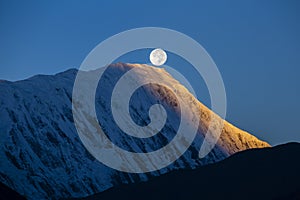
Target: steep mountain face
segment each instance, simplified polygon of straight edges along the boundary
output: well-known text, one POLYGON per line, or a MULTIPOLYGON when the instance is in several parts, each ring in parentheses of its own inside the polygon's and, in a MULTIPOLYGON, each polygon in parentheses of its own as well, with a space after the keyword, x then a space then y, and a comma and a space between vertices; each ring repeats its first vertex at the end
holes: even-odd
POLYGON ((200 199, 219 200, 219 199, 242 200, 296 200, 300 199, 300 185, 299 181, 300 177, 300 161, 299 157, 300 149, 300 143, 290 143, 271 148, 259 149, 253 149, 240 152, 220 162, 191 170, 179 170, 157 177, 145 182, 119 186, 89 197, 83 199, 88 200, 100 199, 103 200, 117 199, 128 200, 138 200, 175 199, 179 200, 192 199, 200 199))
MULTIPOLYGON (((122 183, 129 183, 148 180, 151 176, 157 176, 176 169, 186 168, 191 169, 221 160, 239 151, 252 148, 270 147, 267 143, 259 140, 253 136, 225 122, 221 136, 213 150, 204 159, 199 159, 198 153, 209 124, 212 118, 218 121, 222 120, 196 99, 178 82, 164 70, 145 65, 133 64, 119 64, 109 66, 99 82, 96 94, 95 103, 98 120, 109 139, 118 146, 126 150, 134 152, 144 152, 157 150, 171 141, 176 133, 180 119, 177 102, 173 92, 175 91, 185 98, 190 108, 189 112, 200 115, 200 121, 196 137, 189 149, 175 162, 167 167, 155 172, 140 174, 131 174, 119 172, 104 165, 95 159, 84 147, 76 131, 72 114, 72 90, 77 71, 73 69, 52 76, 38 75, 23 81, 12 82, 4 81, 0 82, 0 163, 0 181, 30 199, 82 197, 97 193, 122 183), (160 133, 150 138, 138 139, 127 135, 120 130, 114 121, 110 108, 110 98, 115 85, 123 74, 134 68, 148 68, 151 76, 158 76, 173 84, 171 90, 156 84, 149 84, 139 88, 132 96, 129 107, 131 117, 136 124, 143 126, 149 123, 148 111, 152 104, 161 103, 166 109, 168 116, 166 123, 160 133)), ((138 80, 146 76, 137 73, 138 80)))

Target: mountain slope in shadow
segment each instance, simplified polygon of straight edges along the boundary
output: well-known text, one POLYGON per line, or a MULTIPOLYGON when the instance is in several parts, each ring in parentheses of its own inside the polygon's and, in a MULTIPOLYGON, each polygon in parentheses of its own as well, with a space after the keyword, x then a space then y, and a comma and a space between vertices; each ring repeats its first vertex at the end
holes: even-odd
POLYGON ((112 199, 132 200, 139 199, 147 200, 158 199, 229 199, 271 199, 277 200, 290 199, 300 199, 300 143, 290 143, 271 148, 257 149, 253 149, 238 153, 218 163, 205 166, 195 170, 183 170, 172 172, 168 174, 156 177, 146 182, 124 185, 114 188, 93 196, 87 197, 86 200, 101 199, 101 200, 112 199))
MULTIPOLYGON (((258 148, 269 147, 269 144, 242 130, 225 121, 198 100, 179 82, 164 69, 141 64, 133 64, 117 63, 104 68, 83 72, 85 74, 80 82, 86 87, 83 94, 80 92, 79 98, 73 98, 74 83, 78 72, 75 68, 55 75, 38 75, 22 81, 10 82, 6 81, 0 82, 0 181, 30 200, 46 199, 79 198, 99 193, 109 188, 126 183, 145 181, 152 176, 158 176, 177 169, 192 169, 220 161, 237 152, 252 148, 258 148), (104 131, 108 140, 104 142, 99 135, 95 135, 96 141, 100 140, 104 143, 95 144, 94 147, 108 146, 112 143, 124 150, 131 152, 143 153, 155 151, 164 147, 174 139, 180 127, 182 118, 187 122, 194 122, 199 118, 198 124, 194 123, 188 127, 196 131, 196 135, 188 149, 180 158, 170 165, 147 175, 122 173, 104 165, 88 152, 78 134, 77 128, 85 129, 86 123, 76 123, 82 125, 75 127, 73 115, 80 122, 91 122, 87 125, 90 131, 85 131, 87 135, 94 130, 94 125, 99 124, 104 131), (149 110, 154 104, 161 104, 167 113, 166 122, 161 130, 151 138, 136 138, 123 131, 115 121, 111 107, 116 108, 119 113, 127 113, 122 110, 118 110, 119 105, 118 101, 126 96, 126 92, 121 92, 112 105, 111 99, 115 86, 127 72, 135 72, 131 80, 144 86, 137 89, 131 97, 129 105, 130 115, 123 123, 128 123, 132 121, 139 126, 145 126, 150 123, 149 110), (218 136, 218 131, 209 130, 210 125, 215 130, 224 124, 219 140, 210 153, 202 159, 199 158, 199 150, 207 133, 214 138, 218 136), (87 103, 80 104, 81 97, 89 97, 91 79, 99 78, 99 73, 103 73, 97 87, 95 97, 95 107, 87 103), (159 84, 162 80, 166 85, 154 84, 142 85, 143 81, 155 79, 159 84), (91 115, 90 108, 95 109, 97 117, 91 115), (73 103, 76 107, 75 112, 72 111, 73 103), (186 102, 180 106, 179 102, 186 102)), ((137 164, 139 172, 156 165, 149 158, 137 164)), ((117 157, 120 168, 124 167, 122 163, 131 163, 134 157, 126 158, 122 156, 117 157)), ((178 151, 179 146, 171 148, 170 153, 175 155, 178 151)), ((168 154, 161 154, 165 158, 169 158, 168 154)), ((186 130, 184 134, 190 134, 186 130)))

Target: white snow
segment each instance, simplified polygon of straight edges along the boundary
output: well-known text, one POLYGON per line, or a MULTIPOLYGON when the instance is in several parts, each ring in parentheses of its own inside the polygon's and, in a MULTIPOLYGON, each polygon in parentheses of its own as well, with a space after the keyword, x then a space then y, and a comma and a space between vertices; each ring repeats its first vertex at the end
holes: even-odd
MULTIPOLYGON (((54 199, 74 197, 82 197, 103 191, 115 185, 142 180, 147 180, 148 175, 142 174, 128 174, 118 172, 104 165, 91 156, 80 141, 73 122, 71 106, 72 89, 77 70, 72 69, 65 72, 52 76, 39 75, 23 81, 12 82, 0 81, 0 181, 4 183, 29 199, 45 199, 50 197, 54 199)), ((131 115, 137 124, 147 124, 148 107, 162 100, 169 114, 166 125, 157 137, 141 140, 127 136, 113 123, 110 107, 110 101, 109 97, 116 81, 128 70, 134 67, 151 67, 146 65, 114 64, 102 79, 104 86, 99 88, 96 98, 96 106, 97 112, 101 112, 101 119, 98 119, 109 138, 118 146, 130 151, 139 152, 154 151, 172 140, 177 129, 180 116, 173 94, 169 91, 156 85, 148 85, 137 91, 132 98, 131 115)), ((174 90, 184 96, 192 112, 200 115, 200 125, 194 142, 188 151, 176 162, 158 172, 152 172, 151 175, 155 176, 178 168, 195 168, 210 163, 219 161, 236 152, 250 148, 268 147, 268 144, 226 122, 221 137, 212 152, 201 161, 198 157, 198 152, 203 140, 209 123, 212 117, 221 120, 207 108, 193 97, 183 86, 169 75, 166 71, 152 67, 153 73, 158 73, 174 86, 174 90)))

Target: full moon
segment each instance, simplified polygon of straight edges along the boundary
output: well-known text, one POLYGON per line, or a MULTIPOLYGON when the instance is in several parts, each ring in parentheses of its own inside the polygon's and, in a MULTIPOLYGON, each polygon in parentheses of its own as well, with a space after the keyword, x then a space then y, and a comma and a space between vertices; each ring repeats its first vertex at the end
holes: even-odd
POLYGON ((150 60, 152 64, 156 66, 160 66, 164 64, 165 63, 167 59, 167 55, 165 51, 159 48, 155 49, 150 53, 150 60))

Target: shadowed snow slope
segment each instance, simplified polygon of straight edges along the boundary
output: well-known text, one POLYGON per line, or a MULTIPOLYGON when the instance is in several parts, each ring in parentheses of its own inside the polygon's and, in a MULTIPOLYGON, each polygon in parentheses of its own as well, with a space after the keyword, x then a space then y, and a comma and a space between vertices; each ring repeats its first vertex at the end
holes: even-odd
MULTIPOLYGON (((99 162, 85 149, 76 131, 72 114, 72 90, 77 71, 73 69, 52 76, 38 75, 23 81, 12 82, 4 81, 0 82, 0 165, 0 181, 29 199, 83 197, 103 191, 111 187, 124 183, 129 183, 148 180, 152 176, 157 176, 175 169, 187 168, 192 169, 200 166, 219 161, 237 152, 252 148, 270 147, 268 144, 224 121, 224 126, 221 136, 213 150, 204 159, 199 159, 198 153, 209 124, 213 118, 217 126, 222 120, 191 95, 187 89, 168 74, 165 70, 145 65, 117 63, 109 66, 99 82, 95 99, 98 121, 110 140, 123 149, 134 152, 143 152, 154 151, 169 143, 176 133, 180 119, 179 105, 173 93, 179 94, 189 106, 188 112, 200 115, 200 121, 196 137, 189 149, 175 162, 167 167, 155 172, 140 174, 131 174, 119 172, 108 167, 99 162), (131 97, 129 108, 131 117, 136 124, 143 126, 149 123, 148 109, 153 105, 159 103, 164 106, 168 115, 166 123, 160 133, 150 138, 140 139, 127 135, 120 130, 113 119, 110 107, 110 99, 114 86, 122 75, 133 68, 148 68, 150 76, 159 76, 171 83, 172 87, 168 89, 156 84, 149 84, 139 88, 131 97)), ((137 80, 142 79, 141 74, 136 73, 137 80)), ((84 73, 95 73, 92 71, 84 73)))

